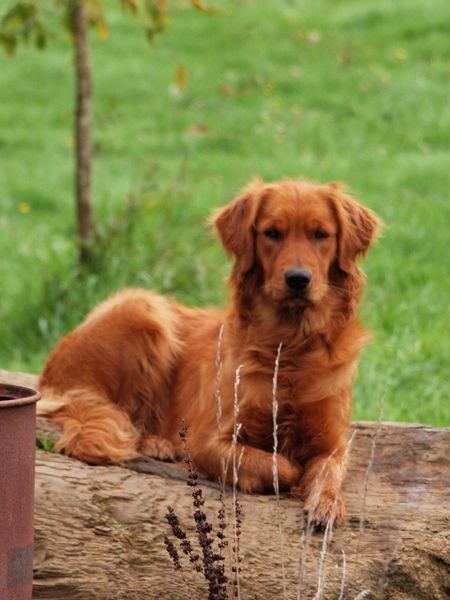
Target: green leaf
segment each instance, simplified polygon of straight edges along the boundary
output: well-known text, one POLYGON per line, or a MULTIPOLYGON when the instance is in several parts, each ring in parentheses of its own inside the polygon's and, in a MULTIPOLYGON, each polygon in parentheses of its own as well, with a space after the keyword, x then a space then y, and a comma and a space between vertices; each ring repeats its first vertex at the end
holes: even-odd
POLYGON ((13 55, 17 44, 17 40, 15 36, 9 32, 4 30, 0 30, 0 44, 8 55, 13 55))
POLYGON ((56 442, 54 438, 50 435, 49 435, 42 434, 37 436, 37 440, 36 441, 38 450, 39 449, 41 449, 47 452, 55 453, 56 452, 55 445, 56 442))
POLYGON ((175 91, 179 94, 182 94, 185 90, 187 78, 187 70, 185 66, 180 64, 176 68, 174 74, 173 83, 175 91))
POLYGON ((97 26, 101 24, 106 28, 106 17, 104 8, 102 0, 84 0, 87 10, 89 20, 92 25, 97 26))
POLYGON ((203 0, 191 0, 191 5, 196 9, 202 12, 210 14, 215 13, 218 11, 214 7, 208 6, 203 3, 203 0))
POLYGON ((44 9, 40 0, 30 0, 28 1, 16 2, 3 16, 0 23, 0 43, 8 54, 12 54, 21 38, 26 43, 33 41, 38 49, 45 46, 47 38, 47 32, 42 19, 45 14, 44 9))
POLYGON ((36 32, 35 39, 35 43, 37 48, 40 49, 44 49, 46 45, 47 41, 47 35, 45 29, 40 25, 39 25, 36 32))
POLYGON ((150 22, 152 23, 155 30, 157 32, 161 31, 166 26, 168 18, 168 13, 167 4, 166 0, 147 0, 146 3, 147 14, 150 22))
POLYGON ((127 12, 129 12, 134 15, 138 14, 141 8, 141 4, 140 0, 121 0, 122 9, 127 12))

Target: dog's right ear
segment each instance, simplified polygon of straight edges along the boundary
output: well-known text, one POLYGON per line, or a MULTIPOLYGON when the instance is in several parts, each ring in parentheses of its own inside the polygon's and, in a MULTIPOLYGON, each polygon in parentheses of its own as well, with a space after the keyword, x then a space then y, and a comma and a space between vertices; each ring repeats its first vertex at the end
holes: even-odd
POLYGON ((264 184, 261 180, 255 180, 240 193, 232 203, 216 211, 211 220, 227 253, 233 256, 235 260, 235 268, 243 275, 253 267, 255 259, 255 224, 258 211, 261 203, 264 184))

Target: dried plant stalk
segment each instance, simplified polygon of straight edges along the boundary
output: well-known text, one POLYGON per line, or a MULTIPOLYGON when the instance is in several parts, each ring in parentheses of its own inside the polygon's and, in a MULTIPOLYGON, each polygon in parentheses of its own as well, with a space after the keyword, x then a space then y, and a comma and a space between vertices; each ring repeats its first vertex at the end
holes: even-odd
POLYGON ((241 562, 240 549, 240 539, 242 516, 241 506, 237 498, 237 494, 238 472, 243 458, 244 448, 242 448, 238 461, 236 461, 236 451, 239 434, 242 424, 238 422, 239 406, 239 396, 240 374, 243 365, 239 365, 236 370, 235 374, 233 406, 233 432, 231 449, 232 465, 232 492, 233 514, 234 525, 233 529, 234 535, 234 542, 232 550, 233 562, 232 570, 233 574, 233 589, 234 597, 241 600, 240 585, 241 562))
MULTIPOLYGON (((215 361, 216 372, 215 389, 216 413, 216 418, 219 446, 222 441, 222 407, 221 384, 223 368, 222 353, 222 345, 224 330, 224 325, 221 325, 218 336, 215 361)), ((222 488, 222 495, 224 492, 225 484, 226 480, 225 461, 224 457, 221 454, 220 462, 221 466, 222 488)))
POLYGON ((277 394, 279 365, 281 352, 283 343, 280 343, 278 347, 274 370, 272 392, 272 404, 273 426, 273 451, 272 460, 273 482, 274 491, 276 496, 276 502, 281 554, 281 572, 282 580, 283 600, 287 597, 285 566, 284 537, 281 519, 279 484, 278 467, 277 455, 278 449, 278 425, 277 421, 278 413, 278 401, 277 394))
MULTIPOLYGON (((225 565, 222 550, 226 544, 224 531, 225 526, 221 519, 220 509, 218 515, 219 529, 216 540, 213 536, 213 527, 208 521, 204 508, 205 502, 202 489, 197 484, 198 476, 193 463, 187 440, 188 430, 186 425, 183 421, 180 433, 184 448, 184 459, 188 468, 188 477, 187 484, 192 490, 193 517, 197 534, 198 544, 202 554, 202 562, 200 562, 200 555, 194 552, 192 545, 185 532, 180 525, 179 520, 173 508, 169 506, 166 514, 166 518, 170 526, 172 533, 179 543, 180 548, 188 558, 195 571, 202 573, 208 585, 209 600, 228 600, 227 587, 228 579, 225 574, 225 565), (216 542, 219 552, 214 551, 216 542)), ((176 570, 181 570, 181 563, 179 554, 174 544, 166 537, 165 542, 166 549, 173 563, 176 570)))
POLYGON ((313 600, 320 600, 324 588, 325 582, 325 570, 324 566, 328 548, 328 544, 331 539, 332 535, 332 531, 334 520, 330 519, 327 523, 325 529, 322 545, 319 564, 318 575, 318 579, 317 590, 313 600))
POLYGON ((338 600, 343 600, 344 596, 345 585, 346 573, 346 555, 344 550, 342 550, 342 577, 341 581, 340 592, 338 600))
POLYGON ((315 491, 311 507, 308 513, 305 531, 302 537, 301 552, 299 564, 299 577, 297 591, 297 600, 301 599, 303 588, 303 584, 306 566, 306 561, 310 547, 311 539, 315 526, 313 516, 316 508, 319 502, 323 484, 323 480, 322 476, 330 461, 336 453, 335 449, 327 458, 322 467, 317 477, 320 484, 315 491))

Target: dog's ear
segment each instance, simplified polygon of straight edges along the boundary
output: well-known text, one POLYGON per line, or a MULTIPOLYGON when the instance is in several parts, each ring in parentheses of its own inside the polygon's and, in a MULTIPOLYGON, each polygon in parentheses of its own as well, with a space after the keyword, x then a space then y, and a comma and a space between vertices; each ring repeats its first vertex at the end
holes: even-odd
POLYGON ((255 224, 258 211, 261 203, 264 184, 259 180, 255 180, 237 196, 232 203, 216 211, 211 220, 227 253, 233 256, 235 260, 235 266, 240 273, 244 274, 252 268, 255 260, 255 224))
POLYGON ((343 191, 342 186, 338 183, 330 183, 327 187, 328 196, 331 201, 338 220, 339 229, 338 240, 338 263, 341 270, 347 273, 351 272, 359 255, 364 255, 379 233, 382 223, 376 214, 343 191))

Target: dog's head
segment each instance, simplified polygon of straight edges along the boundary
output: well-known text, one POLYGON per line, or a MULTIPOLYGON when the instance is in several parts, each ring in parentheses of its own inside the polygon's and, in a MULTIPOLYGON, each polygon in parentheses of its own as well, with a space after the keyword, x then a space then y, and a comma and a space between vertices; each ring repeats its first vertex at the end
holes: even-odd
POLYGON ((320 185, 305 181, 285 180, 270 185, 258 180, 253 182, 229 205, 219 210, 213 220, 225 250, 234 257, 233 282, 240 287, 250 286, 252 293, 261 293, 267 301, 286 309, 319 304, 338 280, 352 275, 356 269, 356 258, 367 251, 378 230, 379 220, 373 212, 345 193, 339 184, 320 185))

